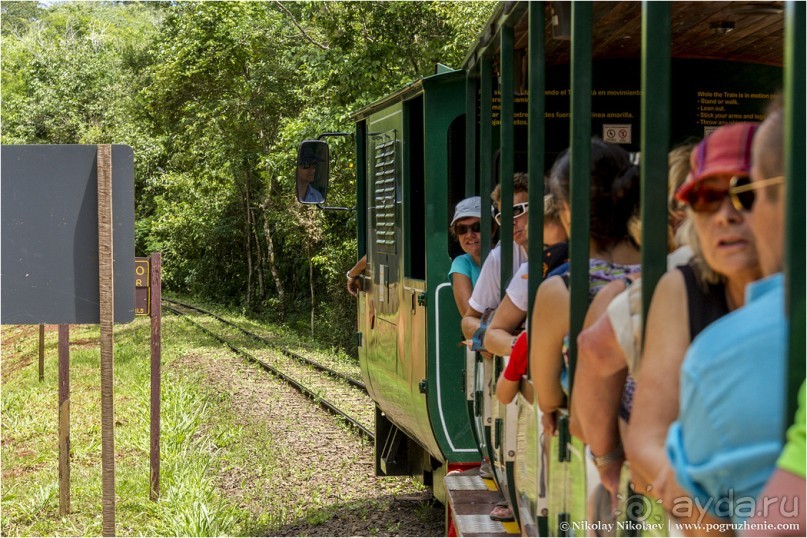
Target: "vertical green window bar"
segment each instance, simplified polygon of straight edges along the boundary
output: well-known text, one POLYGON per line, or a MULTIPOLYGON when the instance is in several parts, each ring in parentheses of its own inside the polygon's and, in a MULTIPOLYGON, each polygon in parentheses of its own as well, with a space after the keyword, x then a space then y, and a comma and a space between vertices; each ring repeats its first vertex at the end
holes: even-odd
POLYGON ((804 158, 805 146, 805 60, 805 3, 800 1, 788 1, 786 8, 785 32, 784 114, 785 144, 785 173, 787 180, 785 264, 786 278, 786 310, 789 321, 789 364, 786 382, 786 425, 792 424, 796 412, 798 391, 805 378, 805 268, 805 162, 804 158))
POLYGON ((641 193, 642 241, 641 255, 642 269, 642 311, 644 320, 656 284, 666 270, 667 222, 666 200, 667 196, 668 158, 670 132, 671 72, 670 45, 671 33, 670 20, 671 6, 669 2, 644 0, 642 6, 641 123, 641 193))
MULTIPOLYGON (((534 260, 538 260, 543 248, 543 210, 545 151, 545 26, 545 5, 543 1, 529 2, 528 11, 529 38, 528 45, 528 162, 529 184, 529 202, 532 209, 529 218, 529 245, 528 250, 534 260)), ((533 263, 529 265, 528 295, 528 320, 532 315, 533 306, 535 296, 542 279, 542 263, 533 263)))
POLYGON ((465 170, 465 197, 469 197, 474 195, 476 190, 476 166, 477 162, 476 143, 477 107, 477 93, 478 89, 477 78, 473 71, 469 70, 466 75, 466 93, 465 97, 466 101, 465 128, 465 153, 466 157, 465 170))
POLYGON ((492 223, 489 209, 491 202, 490 195, 492 188, 492 177, 493 173, 491 147, 492 143, 492 60, 488 55, 482 55, 480 71, 480 120, 479 135, 480 141, 479 148, 480 193, 482 201, 482 216, 481 220, 482 232, 482 241, 481 258, 484 263, 490 251, 492 223))
POLYGON ((573 1, 572 7, 571 87, 572 91, 570 106, 571 124, 570 128, 571 158, 571 217, 570 258, 571 262, 570 291, 571 296, 570 311, 569 388, 571 398, 575 371, 577 348, 576 339, 582 328, 588 304, 588 277, 590 210, 591 98, 592 84, 592 3, 585 1, 573 1))
POLYGON ((362 121, 357 124, 356 143, 356 183, 357 193, 356 197, 357 239, 358 259, 367 254, 366 237, 366 232, 367 228, 366 223, 366 210, 361 208, 367 208, 366 199, 366 125, 365 121, 362 121))
POLYGON ((500 71, 501 89, 500 102, 501 106, 500 115, 500 147, 499 162, 502 212, 500 237, 502 246, 501 253, 501 283, 500 294, 503 299, 508 282, 512 275, 514 253, 511 247, 513 234, 513 171, 514 149, 513 101, 514 89, 514 34, 513 27, 509 25, 503 25, 501 29, 500 42, 500 71))

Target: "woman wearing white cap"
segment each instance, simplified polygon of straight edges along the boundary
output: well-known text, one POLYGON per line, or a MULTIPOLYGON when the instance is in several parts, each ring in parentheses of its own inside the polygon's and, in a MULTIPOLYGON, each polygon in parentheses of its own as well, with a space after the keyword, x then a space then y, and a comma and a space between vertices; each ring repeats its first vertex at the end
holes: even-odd
POLYGON ((467 311, 469 300, 481 270, 481 234, 480 230, 481 216, 481 197, 475 196, 460 201, 456 206, 454 216, 450 225, 451 233, 458 241, 464 253, 454 259, 449 274, 456 304, 461 316, 467 311))

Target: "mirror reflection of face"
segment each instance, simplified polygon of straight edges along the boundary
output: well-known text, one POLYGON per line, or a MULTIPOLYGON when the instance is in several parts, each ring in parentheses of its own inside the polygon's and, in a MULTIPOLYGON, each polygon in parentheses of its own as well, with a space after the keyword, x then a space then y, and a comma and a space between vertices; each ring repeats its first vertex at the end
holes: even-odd
POLYGON ((310 184, 314 180, 316 173, 317 168, 315 162, 306 162, 298 164, 298 176, 300 180, 310 184))

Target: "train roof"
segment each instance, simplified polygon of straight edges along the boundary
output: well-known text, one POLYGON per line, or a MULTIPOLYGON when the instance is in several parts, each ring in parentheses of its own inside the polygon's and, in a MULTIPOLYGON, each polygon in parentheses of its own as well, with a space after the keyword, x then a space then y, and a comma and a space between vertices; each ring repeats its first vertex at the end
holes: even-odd
POLYGON ((437 72, 433 75, 419 78, 396 91, 352 113, 350 118, 354 121, 358 121, 368 116, 393 104, 410 98, 422 92, 430 83, 459 77, 464 78, 465 74, 463 70, 454 70, 438 63, 437 72))
MULTIPOLYGON (((671 3, 671 53, 674 58, 693 58, 737 61, 779 66, 783 66, 784 24, 784 2, 750 2, 746 1, 712 2, 684 1, 671 3)), ((641 33, 642 3, 635 1, 593 3, 593 37, 592 54, 594 59, 625 58, 639 58, 641 53, 641 33)), ((464 70, 474 70, 483 55, 492 53, 497 59, 499 47, 498 35, 502 25, 514 25, 515 50, 527 48, 528 26, 527 2, 501 2, 496 8, 481 34, 474 48, 470 50, 463 64, 464 70)), ((549 65, 569 63, 571 48, 570 37, 553 37, 553 15, 567 19, 572 5, 568 2, 545 2, 546 61, 549 65)))

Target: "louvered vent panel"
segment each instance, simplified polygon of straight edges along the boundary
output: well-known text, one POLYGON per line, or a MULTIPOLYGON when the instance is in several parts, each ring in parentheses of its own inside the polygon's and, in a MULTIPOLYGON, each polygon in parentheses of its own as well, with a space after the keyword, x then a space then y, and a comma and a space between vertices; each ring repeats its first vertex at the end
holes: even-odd
POLYGON ((376 137, 374 144, 374 197, 377 252, 396 254, 395 228, 396 190, 396 181, 397 143, 393 131, 376 137))

